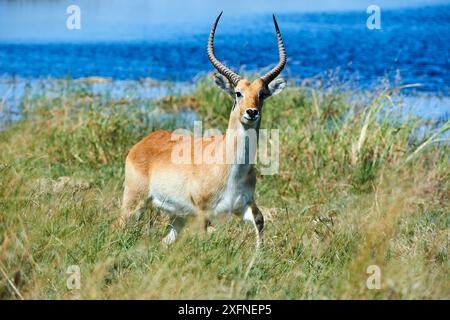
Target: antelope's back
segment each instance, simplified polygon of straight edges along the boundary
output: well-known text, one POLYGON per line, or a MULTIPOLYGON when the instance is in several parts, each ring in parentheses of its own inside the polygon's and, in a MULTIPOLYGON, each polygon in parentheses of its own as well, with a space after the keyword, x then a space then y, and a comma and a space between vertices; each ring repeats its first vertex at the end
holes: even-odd
POLYGON ((172 134, 171 132, 163 130, 158 130, 145 137, 131 148, 128 154, 126 161, 127 165, 131 165, 138 173, 145 176, 149 175, 151 167, 157 163, 164 162, 170 162, 171 151, 175 142, 171 140, 172 134))

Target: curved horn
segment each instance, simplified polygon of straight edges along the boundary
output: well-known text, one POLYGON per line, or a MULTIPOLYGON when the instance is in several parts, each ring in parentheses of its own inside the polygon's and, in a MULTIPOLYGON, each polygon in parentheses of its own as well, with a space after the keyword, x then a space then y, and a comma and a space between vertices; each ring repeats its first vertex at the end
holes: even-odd
POLYGON ((279 55, 279 61, 277 65, 271 70, 266 74, 260 78, 266 83, 267 84, 268 84, 273 80, 280 74, 284 67, 286 63, 286 52, 280 31, 276 20, 275 15, 273 15, 273 19, 276 31, 279 55))
POLYGON ((207 51, 207 52, 209 59, 213 65, 218 71, 218 72, 224 76, 225 76, 235 87, 241 78, 240 76, 228 68, 215 57, 213 45, 215 31, 220 18, 223 12, 221 12, 219 16, 218 16, 212 29, 208 40, 207 51))

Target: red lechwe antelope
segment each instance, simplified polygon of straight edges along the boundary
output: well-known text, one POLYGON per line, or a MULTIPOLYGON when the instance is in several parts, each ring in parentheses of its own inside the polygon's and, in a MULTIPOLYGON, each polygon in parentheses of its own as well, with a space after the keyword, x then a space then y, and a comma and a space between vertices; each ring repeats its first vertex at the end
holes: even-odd
POLYGON ((215 84, 232 96, 233 104, 230 115, 227 134, 216 137, 222 139, 201 138, 175 139, 176 135, 167 131, 156 131, 146 137, 132 147, 126 159, 124 190, 121 214, 116 222, 116 226, 122 226, 127 218, 141 206, 144 200, 148 199, 157 207, 162 209, 172 216, 171 229, 163 241, 169 243, 173 242, 184 225, 188 216, 196 216, 206 230, 208 218, 216 215, 227 214, 234 214, 251 221, 254 225, 257 237, 257 247, 261 243, 264 219, 255 202, 254 196, 256 180, 256 173, 251 161, 219 161, 215 163, 174 163, 171 152, 182 144, 194 141, 193 145, 208 146, 214 140, 218 141, 215 149, 225 153, 236 152, 232 156, 236 159, 242 159, 248 150, 248 145, 242 147, 235 141, 244 136, 249 129, 253 129, 258 135, 260 125, 262 108, 265 99, 282 91, 286 85, 286 80, 277 77, 285 66, 286 54, 282 38, 275 17, 273 17, 278 45, 279 63, 265 75, 251 82, 243 78, 228 68, 215 57, 213 46, 215 31, 222 13, 216 19, 210 34, 207 47, 208 58, 220 74, 215 74, 215 84), (239 148, 226 148, 227 135, 232 131, 236 132, 231 144, 239 148))

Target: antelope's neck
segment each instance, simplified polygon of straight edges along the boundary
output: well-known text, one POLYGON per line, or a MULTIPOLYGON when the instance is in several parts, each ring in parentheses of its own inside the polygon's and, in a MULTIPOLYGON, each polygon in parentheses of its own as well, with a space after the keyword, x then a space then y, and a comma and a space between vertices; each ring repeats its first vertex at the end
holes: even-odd
POLYGON ((255 128, 246 128, 239 120, 232 118, 230 119, 227 131, 225 135, 227 163, 231 168, 230 172, 234 172, 234 174, 240 175, 250 171, 255 163, 258 142, 259 130, 259 120, 255 128))

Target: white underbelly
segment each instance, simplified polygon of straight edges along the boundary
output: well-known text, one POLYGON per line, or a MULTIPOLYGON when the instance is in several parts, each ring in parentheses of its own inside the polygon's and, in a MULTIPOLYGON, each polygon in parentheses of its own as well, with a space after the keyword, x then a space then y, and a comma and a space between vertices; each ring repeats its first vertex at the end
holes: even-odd
MULTIPOLYGON (((255 188, 254 184, 249 184, 247 179, 248 169, 242 175, 237 172, 233 172, 234 179, 229 179, 223 190, 218 194, 214 195, 210 202, 204 210, 207 215, 240 214, 244 214, 249 205, 254 201, 254 192, 255 188)), ((149 196, 154 206, 172 214, 180 216, 195 215, 198 209, 192 201, 192 197, 188 191, 182 186, 177 183, 169 183, 177 179, 164 178, 166 179, 155 179, 155 183, 151 184, 149 196)))
POLYGON ((167 213, 179 216, 185 216, 189 215, 196 214, 195 208, 193 206, 189 201, 183 199, 175 198, 169 196, 159 192, 157 190, 153 190, 148 194, 154 206, 159 209, 166 211, 167 213))

